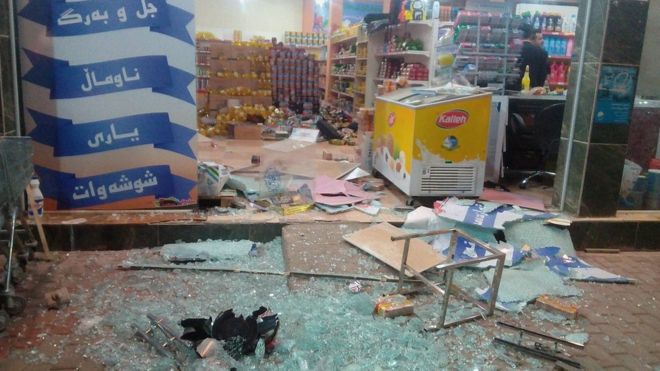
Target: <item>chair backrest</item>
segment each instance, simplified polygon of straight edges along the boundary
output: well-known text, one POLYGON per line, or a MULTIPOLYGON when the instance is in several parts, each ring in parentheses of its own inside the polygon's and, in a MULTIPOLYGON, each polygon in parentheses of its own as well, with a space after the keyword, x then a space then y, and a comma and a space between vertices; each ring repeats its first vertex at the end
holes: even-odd
POLYGON ((546 158, 550 157, 558 153, 565 105, 564 103, 557 103, 546 107, 539 112, 535 117, 533 128, 534 136, 537 143, 542 150, 546 158))

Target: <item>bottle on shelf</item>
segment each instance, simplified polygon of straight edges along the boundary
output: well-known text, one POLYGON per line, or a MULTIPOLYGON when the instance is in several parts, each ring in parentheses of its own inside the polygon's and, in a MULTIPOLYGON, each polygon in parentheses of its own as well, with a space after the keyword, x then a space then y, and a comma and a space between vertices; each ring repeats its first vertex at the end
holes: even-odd
POLYGON ((569 38, 567 41, 566 52, 565 56, 572 56, 573 52, 574 42, 573 38, 569 38))
POLYGON ((534 16, 533 27, 534 30, 538 30, 541 28, 540 19, 540 15, 537 11, 534 16))
POLYGON ((550 67, 550 73, 548 79, 549 84, 556 84, 557 80, 557 66, 558 68, 557 62, 553 62, 550 67))
POLYGON ((556 53, 556 42, 554 37, 546 37, 547 41, 548 39, 547 46, 547 50, 549 55, 555 55, 556 53))
POLYGON ((439 19, 440 17, 440 1, 436 0, 433 2, 432 9, 432 18, 430 19, 439 19))
POLYGON ((566 76, 567 66, 563 64, 560 64, 559 66, 557 78, 557 81, 561 83, 565 83, 566 81, 566 76))
POLYGON ((524 75, 523 76, 521 83, 521 86, 522 90, 527 91, 529 90, 531 82, 530 80, 529 71, 529 66, 526 66, 524 75))
POLYGON ((554 30, 557 32, 562 32, 563 28, 563 18, 560 16, 558 16, 556 20, 556 22, 554 30))
MULTIPOLYGON (((35 208, 39 217, 43 215, 43 209, 44 197, 39 187, 40 183, 39 178, 33 177, 30 181, 29 185, 31 194, 33 199, 35 203, 35 208)), ((34 218, 34 214, 31 207, 28 207, 28 214, 30 218, 34 218)))
POLYGON ((574 14, 572 15, 571 16, 570 27, 569 31, 570 33, 574 33, 576 30, 576 15, 574 14))

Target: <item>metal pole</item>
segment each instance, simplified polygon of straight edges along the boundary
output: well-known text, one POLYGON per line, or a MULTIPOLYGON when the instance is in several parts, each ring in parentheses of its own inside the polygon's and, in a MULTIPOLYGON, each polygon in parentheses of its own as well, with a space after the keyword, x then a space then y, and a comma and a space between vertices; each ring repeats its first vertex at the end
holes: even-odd
MULTIPOLYGON (((449 302, 449 298, 451 294, 451 289, 453 278, 453 268, 448 268, 445 272, 445 278, 446 288, 445 293, 443 297, 443 302, 441 310, 441 315, 439 321, 439 326, 444 328, 449 302)), ((454 261, 455 254, 457 242, 457 233, 454 229, 452 232, 449 249, 447 257, 450 262, 454 261)))
POLYGON ((401 292, 403 287, 403 283, 404 279, 407 260, 409 249, 410 242, 410 238, 409 238, 405 240, 405 241, 400 270, 399 275, 399 279, 397 287, 397 292, 401 292))
POLYGON ((488 305, 488 314, 489 316, 493 314, 495 310, 496 306, 496 301, 498 294, 500 284, 503 271, 504 262, 505 260, 505 256, 499 256, 497 260, 497 264, 496 268, 491 284, 491 296, 488 305))
POLYGON ((21 112, 19 91, 18 68, 18 63, 16 39, 16 28, 15 19, 14 0, 7 0, 8 5, 9 30, 11 65, 12 63, 12 79, 14 99, 14 111, 16 130, 16 136, 21 136, 21 112))
POLYGON ((13 248, 15 236, 15 232, 16 216, 18 207, 14 206, 12 210, 11 216, 10 233, 9 252, 7 258, 6 280, 5 285, 5 289, 4 291, 6 295, 10 293, 11 276, 12 270, 12 266, 13 248))
POLYGON ((580 54, 578 65, 577 79, 576 86, 574 93, 575 98, 573 102, 571 116, 569 132, 568 145, 566 156, 564 163, 564 173, 562 181, 559 210, 564 211, 565 207, 566 194, 568 183, 568 175, 570 167, 570 161, 572 153, 574 136, 575 136, 575 127, 577 111, 579 100, 578 98, 581 90, 581 77, 583 73, 584 60, 586 52, 586 45, 590 22, 592 0, 587 0, 586 9, 585 21, 582 34, 580 54))

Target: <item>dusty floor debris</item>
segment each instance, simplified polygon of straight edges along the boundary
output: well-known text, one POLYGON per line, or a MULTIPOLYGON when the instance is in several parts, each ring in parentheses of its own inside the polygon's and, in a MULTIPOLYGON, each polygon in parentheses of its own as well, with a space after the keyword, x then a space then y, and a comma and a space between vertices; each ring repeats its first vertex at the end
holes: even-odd
POLYGON ((49 309, 59 309, 64 306, 69 304, 71 301, 71 296, 66 288, 61 288, 52 292, 46 293, 44 297, 45 297, 46 305, 49 309))

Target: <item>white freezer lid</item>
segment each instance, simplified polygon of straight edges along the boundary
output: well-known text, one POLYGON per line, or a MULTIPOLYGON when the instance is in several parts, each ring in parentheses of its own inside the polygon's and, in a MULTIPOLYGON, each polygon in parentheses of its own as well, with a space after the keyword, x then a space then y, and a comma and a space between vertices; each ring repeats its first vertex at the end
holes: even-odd
POLYGON ((377 97, 378 100, 396 104, 413 109, 431 106, 452 101, 456 101, 477 96, 491 95, 491 92, 481 92, 473 94, 447 94, 437 93, 433 91, 433 88, 403 88, 387 94, 386 95, 377 97))

